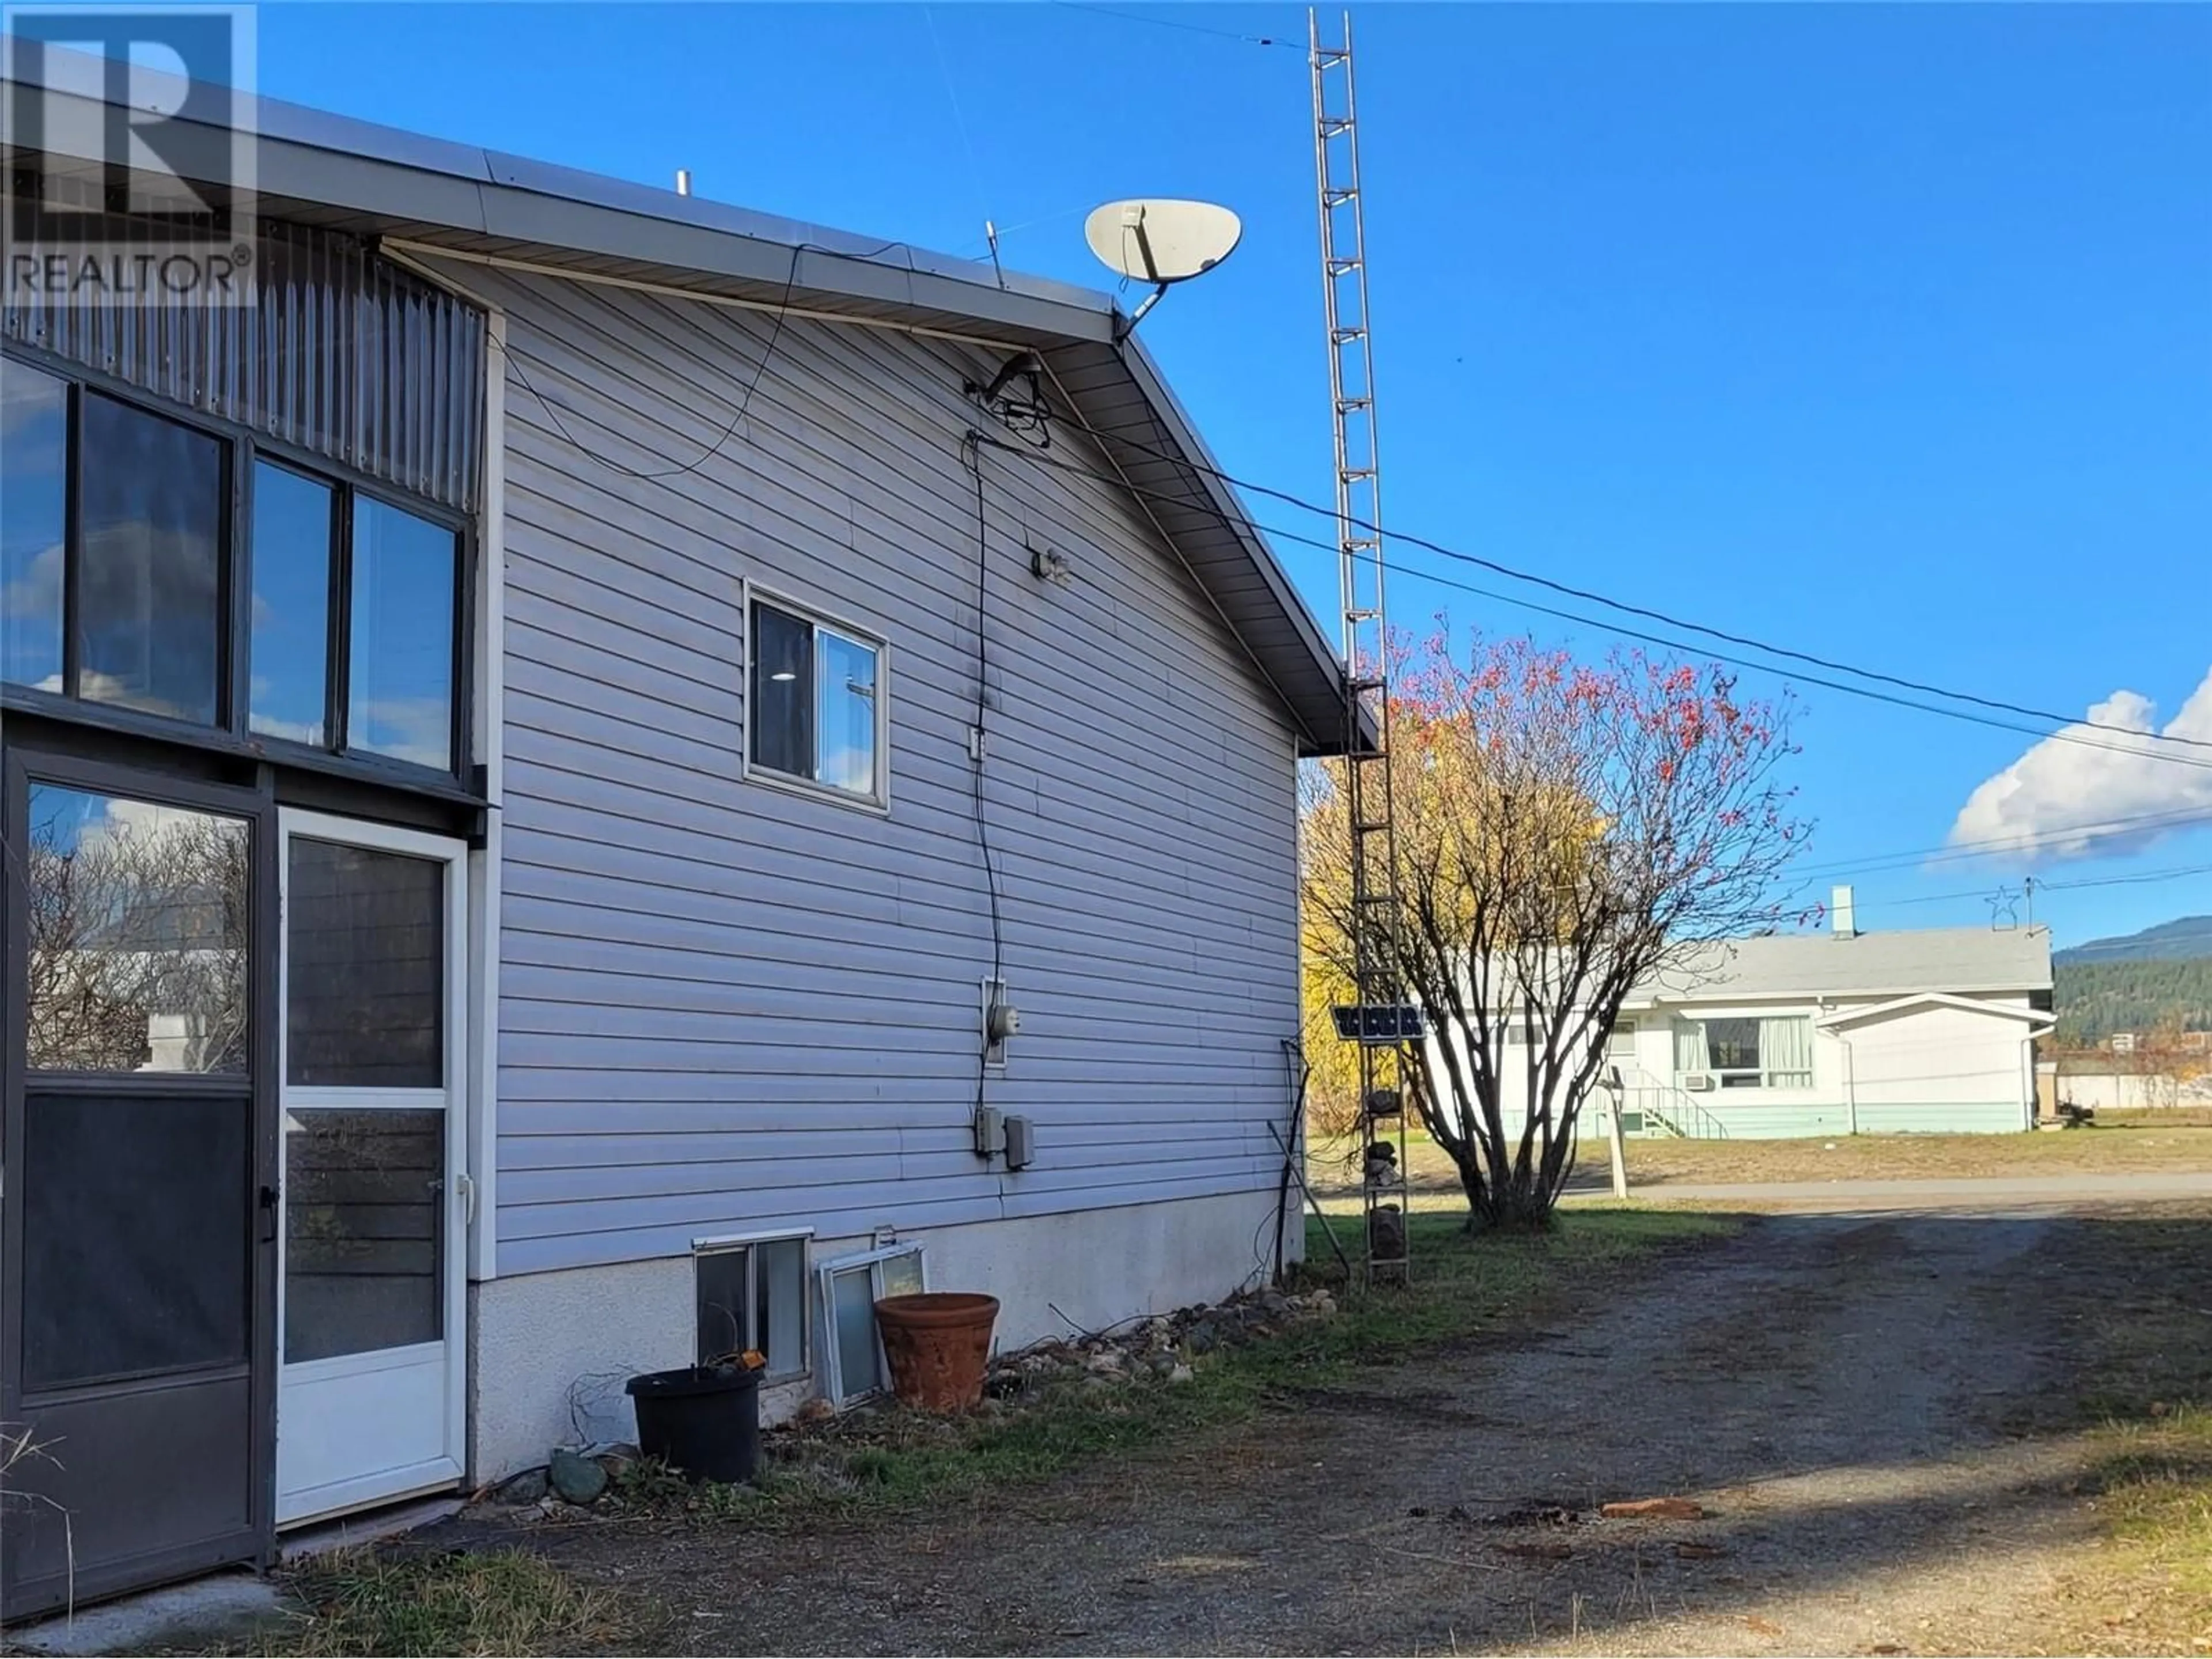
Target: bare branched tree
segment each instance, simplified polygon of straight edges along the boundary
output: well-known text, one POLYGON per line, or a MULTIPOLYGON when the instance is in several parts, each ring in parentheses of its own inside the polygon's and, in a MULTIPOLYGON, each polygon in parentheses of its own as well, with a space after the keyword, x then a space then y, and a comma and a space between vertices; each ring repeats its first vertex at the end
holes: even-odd
MULTIPOLYGON (((1410 1070, 1419 1120, 1454 1162, 1477 1227, 1545 1223, 1574 1164, 1579 1111, 1603 1067, 1607 1036, 1632 988, 1663 973, 1691 974, 1715 940, 1771 931, 1785 917, 1783 867, 1805 838, 1777 771, 1790 754, 1783 708, 1741 699, 1724 672, 1620 654, 1593 668, 1518 639, 1474 641, 1468 663, 1455 662, 1441 635, 1401 662, 1393 705, 1396 959, 1406 996, 1423 1009, 1431 1036, 1410 1070), (1508 1078, 1525 1109, 1510 1123, 1508 1078)), ((1341 976, 1350 964, 1349 838, 1340 798, 1326 783, 1309 793, 1304 827, 1304 890, 1309 949, 1341 976)))

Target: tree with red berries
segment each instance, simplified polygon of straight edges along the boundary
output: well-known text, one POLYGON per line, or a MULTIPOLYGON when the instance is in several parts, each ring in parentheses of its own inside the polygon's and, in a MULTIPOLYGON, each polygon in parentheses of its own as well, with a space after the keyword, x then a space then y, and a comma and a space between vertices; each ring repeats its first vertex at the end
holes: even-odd
MULTIPOLYGON (((1778 775, 1790 755, 1786 706, 1743 698, 1724 670, 1620 653, 1594 666, 1520 638, 1475 639, 1459 658, 1441 633, 1396 665, 1391 708, 1397 909, 1394 950, 1405 997, 1423 1009, 1431 1036, 1407 1070, 1418 1120, 1454 1163, 1476 1228, 1544 1224, 1574 1166, 1580 1110, 1605 1067, 1607 1036, 1632 988, 1664 975, 1690 982, 1720 940, 1771 931, 1794 914, 1782 877, 1807 836, 1778 775), (1509 1122, 1507 1079, 1525 1109, 1509 1122)), ((1307 789, 1302 836, 1304 929, 1310 970, 1341 977, 1350 974, 1349 835, 1340 793, 1325 769, 1307 789)))

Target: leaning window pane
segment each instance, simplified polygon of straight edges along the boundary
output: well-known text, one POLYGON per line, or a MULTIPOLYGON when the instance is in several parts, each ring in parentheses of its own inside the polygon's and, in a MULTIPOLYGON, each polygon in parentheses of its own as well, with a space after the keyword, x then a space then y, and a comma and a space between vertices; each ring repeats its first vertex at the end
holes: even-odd
POLYGON ((27 1062, 33 1070, 242 1073, 248 1057, 249 828, 245 821, 141 801, 35 784, 28 793, 26 874, 27 1062))
POLYGON ((819 758, 815 775, 823 783, 858 793, 872 794, 876 791, 877 653, 872 648, 823 629, 817 633, 819 660, 817 719, 819 758))
POLYGON ((453 532, 368 496, 356 496, 354 506, 346 746, 449 772, 452 769, 457 540, 453 532))
POLYGON ((333 489, 315 480, 264 462, 254 469, 251 558, 252 576, 249 725, 257 733, 318 745, 325 743, 333 489))
POLYGON ((212 437, 100 396, 87 394, 82 416, 81 592, 76 633, 80 653, 80 696, 208 725, 216 721, 221 626, 219 562, 224 470, 222 444, 212 437))
POLYGON ((814 776, 812 719, 813 629, 811 623, 763 604, 753 606, 751 705, 749 714, 753 764, 797 777, 814 776))
POLYGON ((873 1279, 869 1267, 839 1271, 831 1276, 832 1302, 837 1339, 837 1359, 842 1400, 882 1387, 873 1308, 874 1297, 873 1279))
POLYGON ((0 679, 56 692, 63 690, 64 574, 66 489, 67 386, 63 381, 11 361, 0 359, 0 679))

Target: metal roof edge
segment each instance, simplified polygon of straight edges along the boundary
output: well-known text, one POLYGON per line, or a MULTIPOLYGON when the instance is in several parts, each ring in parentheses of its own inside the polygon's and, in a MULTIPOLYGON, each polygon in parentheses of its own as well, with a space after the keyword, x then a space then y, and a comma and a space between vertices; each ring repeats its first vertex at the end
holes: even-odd
MULTIPOLYGON (((672 270, 868 304, 954 314, 1029 334, 1109 346, 1240 544, 1303 646, 1299 672, 1317 672, 1340 692, 1346 668, 1267 539, 1258 530, 1150 353, 1110 295, 1051 279, 1000 272, 995 267, 592 173, 434 137, 252 94, 240 122, 256 133, 258 194, 434 230, 665 265, 672 270)), ((63 48, 46 48, 38 77, 19 72, 17 38, 0 33, 0 83, 106 106, 105 58, 63 48)), ((198 181, 224 185, 232 128, 202 121, 175 123, 192 131, 198 181)), ((184 77, 134 67, 133 84, 155 98, 183 96, 184 77)), ((1320 732, 1294 707, 1289 711, 1317 753, 1342 752, 1345 734, 1320 732)), ((54 141, 46 147, 77 161, 102 161, 104 156, 54 141)), ((97 122, 59 125, 61 132, 100 131, 97 122)))
MULTIPOLYGON (((972 291, 966 305, 952 305, 988 320, 997 313, 997 297, 1038 302, 1081 314, 1068 331, 1075 337, 1106 338, 1118 313, 1110 295, 887 240, 801 222, 643 184, 428 136, 254 94, 242 94, 242 122, 263 146, 262 158, 296 169, 300 160, 270 149, 273 146, 343 158, 344 170, 357 174, 363 166, 439 176, 490 191, 511 191, 585 209, 772 245, 787 251, 798 246, 972 291)), ((105 105, 104 58, 64 48, 47 47, 37 79, 20 70, 17 37, 0 33, 0 82, 105 105)), ((132 82, 157 100, 168 94, 180 103, 188 82, 166 72, 134 65, 132 82)), ((262 192, 326 200, 328 191, 298 188, 292 179, 277 190, 264 178, 262 192)), ((478 217, 449 220, 454 228, 477 231, 496 228, 478 217)), ((331 205, 357 205, 349 197, 339 196, 331 205)), ((884 297, 872 287, 864 297, 884 297)))

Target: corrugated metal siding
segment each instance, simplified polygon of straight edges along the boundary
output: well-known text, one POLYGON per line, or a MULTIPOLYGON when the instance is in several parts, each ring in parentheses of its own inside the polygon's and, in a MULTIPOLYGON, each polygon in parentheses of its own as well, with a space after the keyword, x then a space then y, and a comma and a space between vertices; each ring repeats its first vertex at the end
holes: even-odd
MULTIPOLYGON (((498 1268, 528 1272, 684 1252, 695 1235, 792 1223, 846 1234, 1272 1188, 1280 1164, 1267 1128, 1288 1110, 1280 1041, 1297 1029, 1292 726, 1276 696, 1124 491, 987 450, 992 750, 985 790, 1002 889, 1006 971, 1025 1024, 991 1102, 1037 1119, 1038 1164, 1011 1176, 987 1169, 967 1148, 975 1088, 979 983, 993 957, 965 740, 975 697, 975 501, 961 443, 974 416, 958 388, 988 366, 955 345, 797 319, 787 322, 738 429, 714 453, 774 325, 766 315, 471 269, 466 280, 509 310, 506 752, 498 1268), (889 636, 892 811, 875 817, 742 781, 742 576, 846 614, 889 636), (1076 576, 1065 588, 1030 575, 1024 535, 1066 554, 1076 576)), ((1054 454, 1103 463, 1061 434, 1054 454)))
POLYGON ((9 303, 0 313, 0 337, 32 344, 178 403, 298 446, 426 498, 464 511, 475 508, 482 463, 485 325, 482 312, 370 253, 356 239, 267 222, 261 226, 258 304, 243 309, 155 300, 136 305, 58 306, 9 303))

